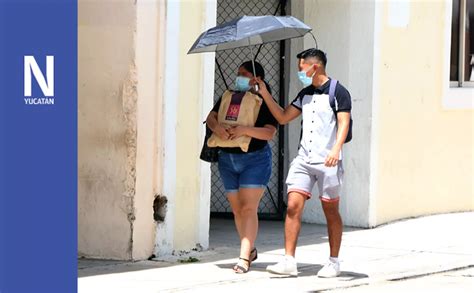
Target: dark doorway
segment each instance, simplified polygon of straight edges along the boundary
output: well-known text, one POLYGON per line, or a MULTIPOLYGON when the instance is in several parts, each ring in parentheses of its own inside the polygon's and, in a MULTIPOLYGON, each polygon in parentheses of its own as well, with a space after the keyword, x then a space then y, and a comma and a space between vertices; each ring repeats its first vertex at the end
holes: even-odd
MULTIPOLYGON (((286 206, 284 200, 284 174, 283 170, 284 162, 284 127, 280 127, 276 136, 270 143, 273 155, 272 175, 259 207, 259 218, 282 220, 286 206)), ((271 0, 267 1, 253 0, 238 1, 230 0, 217 0, 217 25, 221 24, 243 15, 286 15, 286 0, 271 0)), ((278 100, 281 105, 285 105, 284 96, 284 64, 285 42, 275 42, 255 47, 254 52, 258 51, 256 60, 262 64, 265 70, 268 81, 272 89, 274 98, 278 100)), ((218 100, 226 89, 226 84, 232 86, 238 66, 251 58, 250 48, 239 48, 231 50, 216 52, 216 60, 217 64, 215 74, 215 91, 214 100, 218 100), (223 74, 219 70, 219 66, 223 74)), ((211 165, 211 217, 232 217, 231 209, 226 197, 224 187, 221 181, 216 163, 211 165)))

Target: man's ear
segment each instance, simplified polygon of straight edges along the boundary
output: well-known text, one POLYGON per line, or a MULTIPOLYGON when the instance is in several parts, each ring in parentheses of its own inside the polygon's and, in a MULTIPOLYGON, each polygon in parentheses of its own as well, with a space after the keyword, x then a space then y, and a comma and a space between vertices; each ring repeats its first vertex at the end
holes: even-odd
POLYGON ((313 64, 315 72, 320 71, 320 70, 322 67, 322 65, 318 63, 315 63, 313 64))

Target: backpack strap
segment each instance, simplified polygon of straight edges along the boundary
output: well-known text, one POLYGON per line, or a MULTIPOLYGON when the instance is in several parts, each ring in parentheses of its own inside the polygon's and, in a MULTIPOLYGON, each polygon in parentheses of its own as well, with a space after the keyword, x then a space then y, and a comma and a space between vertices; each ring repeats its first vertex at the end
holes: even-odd
MULTIPOLYGON (((338 106, 337 101, 335 95, 336 86, 338 82, 337 80, 333 79, 332 78, 330 82, 329 95, 329 99, 330 105, 333 110, 334 114, 336 117, 336 123, 337 121, 337 114, 338 106)), ((352 126, 353 122, 351 117, 350 119, 349 130, 346 139, 344 143, 346 143, 352 140, 352 126)))
POLYGON ((330 105, 333 109, 335 113, 337 112, 338 108, 337 101, 335 97, 335 94, 336 86, 338 82, 336 79, 332 79, 330 80, 329 95, 329 99, 330 105))

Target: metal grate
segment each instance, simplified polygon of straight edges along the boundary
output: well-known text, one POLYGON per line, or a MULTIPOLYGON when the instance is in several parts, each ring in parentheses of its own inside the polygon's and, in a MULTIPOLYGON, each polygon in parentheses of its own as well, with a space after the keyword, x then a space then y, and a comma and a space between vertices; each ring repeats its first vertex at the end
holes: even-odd
MULTIPOLYGON (((279 157, 281 153, 280 139, 281 131, 269 143, 272 149, 272 176, 259 206, 258 212, 260 217, 267 218, 282 218, 282 182, 282 174, 279 170, 279 165, 282 161, 279 157)), ((221 24, 243 15, 275 15, 280 15, 279 0, 262 1, 258 0, 247 0, 243 1, 227 0, 217 0, 217 25, 221 24)), ((280 62, 280 53, 281 47, 279 42, 274 42, 263 45, 257 57, 256 61, 260 62, 265 69, 266 79, 272 90, 273 97, 278 101, 280 94, 280 71, 282 70, 280 62)), ((220 65, 225 78, 228 85, 232 88, 236 73, 239 65, 246 61, 251 60, 250 48, 246 47, 224 51, 216 52, 216 59, 220 65)), ((211 201, 211 212, 213 216, 220 215, 231 215, 231 209, 225 194, 225 190, 218 171, 217 164, 212 164, 211 170, 212 174, 211 201)), ((226 89, 225 83, 216 65, 215 78, 215 93, 214 100, 217 101, 226 89)), ((258 51, 259 45, 253 48, 254 53, 258 51)))

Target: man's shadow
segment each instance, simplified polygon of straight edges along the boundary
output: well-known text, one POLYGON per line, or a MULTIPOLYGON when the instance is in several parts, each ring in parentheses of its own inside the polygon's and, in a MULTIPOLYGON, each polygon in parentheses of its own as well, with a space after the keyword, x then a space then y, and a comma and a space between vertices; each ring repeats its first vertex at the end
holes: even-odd
MULTIPOLYGON (((318 271, 323 267, 319 264, 298 263, 298 276, 290 276, 280 275, 268 273, 271 279, 275 279, 294 278, 301 277, 316 276, 318 271)), ((370 277, 366 274, 348 271, 341 271, 341 274, 336 279, 343 281, 351 281, 370 277)), ((256 261, 250 266, 250 271, 266 272, 266 267, 269 265, 275 264, 275 262, 260 262, 256 261)), ((222 263, 216 264, 219 268, 224 269, 228 269, 230 270, 234 267, 235 263, 222 263)))

